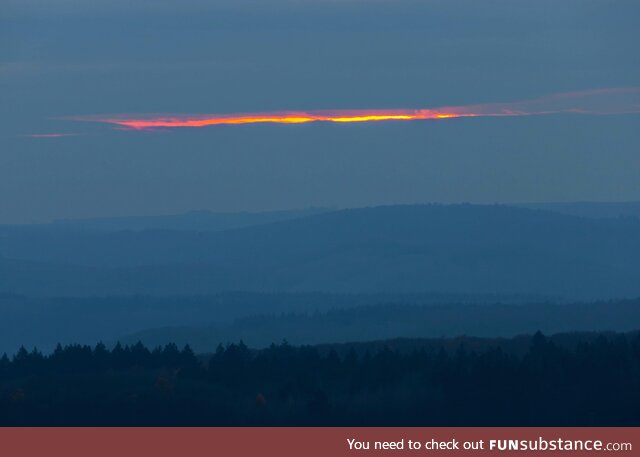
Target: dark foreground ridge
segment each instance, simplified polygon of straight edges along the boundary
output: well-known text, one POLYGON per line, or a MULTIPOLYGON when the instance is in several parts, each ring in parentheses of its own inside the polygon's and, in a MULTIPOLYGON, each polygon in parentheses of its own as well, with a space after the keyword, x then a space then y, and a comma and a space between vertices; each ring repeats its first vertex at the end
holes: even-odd
POLYGON ((218 348, 214 355, 197 357, 188 346, 181 350, 173 344, 150 351, 143 344, 108 349, 103 345, 58 347, 50 356, 21 349, 13 358, 0 358, 0 425, 184 425, 392 425, 471 426, 490 425, 585 426, 640 425, 640 333, 575 335, 547 338, 540 333, 530 337, 527 351, 511 351, 509 341, 487 340, 484 346, 475 339, 470 350, 463 339, 421 345, 418 339, 401 351, 394 342, 352 346, 295 347, 285 343, 255 352, 241 343, 218 348))

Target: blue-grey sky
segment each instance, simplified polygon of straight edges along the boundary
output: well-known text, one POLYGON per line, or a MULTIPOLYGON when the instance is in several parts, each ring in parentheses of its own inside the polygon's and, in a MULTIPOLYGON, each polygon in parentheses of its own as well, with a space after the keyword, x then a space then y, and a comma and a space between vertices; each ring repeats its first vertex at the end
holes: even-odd
POLYGON ((422 0, 184 0, 180 1, 90 0, 4 0, 0 6, 0 222, 43 222, 53 218, 161 214, 203 209, 218 211, 287 209, 314 206, 345 207, 414 202, 506 202, 586 200, 640 200, 640 114, 603 116, 568 114, 531 117, 479 118, 338 125, 330 124, 219 126, 158 132, 121 131, 104 124, 71 121, 63 118, 92 115, 142 113, 227 113, 290 110, 422 108, 515 101, 561 92, 640 86, 640 28, 640 5, 637 1, 553 0, 422 0), (72 133, 80 135, 54 138, 32 138, 30 134, 72 133))

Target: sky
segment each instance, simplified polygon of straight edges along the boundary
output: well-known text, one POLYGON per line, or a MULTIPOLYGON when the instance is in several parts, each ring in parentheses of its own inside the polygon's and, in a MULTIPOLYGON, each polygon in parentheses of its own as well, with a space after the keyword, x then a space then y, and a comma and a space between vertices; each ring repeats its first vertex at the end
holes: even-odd
POLYGON ((0 5, 0 223, 33 223, 62 218, 166 214, 195 210, 228 211, 260 211, 318 206, 341 207, 433 202, 640 201, 640 142, 639 87, 640 4, 636 1, 554 0, 527 1, 513 0, 176 0, 4 0, 0 5), (347 123, 318 122, 287 124, 210 125, 198 128, 132 129, 99 120, 112 119, 202 118, 251 113, 423 110, 444 107, 532 107, 521 100, 550 100, 551 94, 581 93, 623 87, 614 100, 597 100, 587 114, 568 111, 584 102, 572 97, 553 99, 554 112, 531 116, 492 116, 347 123))

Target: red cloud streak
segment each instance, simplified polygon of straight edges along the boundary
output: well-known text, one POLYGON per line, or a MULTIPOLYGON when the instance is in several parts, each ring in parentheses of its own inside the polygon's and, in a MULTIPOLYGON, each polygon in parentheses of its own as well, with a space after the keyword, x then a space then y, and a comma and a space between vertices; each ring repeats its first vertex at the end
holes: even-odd
POLYGON ((593 114, 627 114, 640 113, 640 88, 609 88, 554 94, 543 97, 516 102, 483 104, 445 107, 429 109, 381 109, 265 112, 257 113, 195 115, 119 115, 70 118, 75 120, 101 122, 132 130, 143 130, 177 128, 191 128, 221 125, 233 125, 263 123, 296 124, 315 122, 327 122, 340 123, 419 120, 433 120, 468 117, 527 116, 566 113, 593 114))

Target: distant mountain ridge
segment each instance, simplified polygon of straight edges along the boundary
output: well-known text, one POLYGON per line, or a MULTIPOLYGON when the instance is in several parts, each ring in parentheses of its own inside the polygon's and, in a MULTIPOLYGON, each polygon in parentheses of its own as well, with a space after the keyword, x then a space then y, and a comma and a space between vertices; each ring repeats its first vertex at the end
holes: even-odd
MULTIPOLYGON (((162 215, 55 219, 50 223, 31 225, 22 225, 21 228, 32 228, 82 230, 117 231, 175 230, 180 231, 220 231, 270 223, 336 211, 336 208, 326 207, 311 207, 302 209, 256 212, 217 212, 205 210, 195 210, 183 213, 162 215)), ((590 218, 640 217, 640 201, 618 202, 599 202, 577 201, 575 202, 537 202, 504 204, 504 206, 549 211, 569 215, 590 218)), ((10 225, 0 225, 0 229, 10 225)))
POLYGON ((172 215, 144 216, 92 218, 66 219, 58 219, 44 225, 53 228, 60 228, 80 230, 94 230, 115 231, 130 230, 135 231, 154 230, 207 231, 220 231, 302 217, 332 211, 332 208, 312 208, 305 209, 262 212, 215 212, 202 210, 172 215))
POLYGON ((627 217, 640 218, 640 202, 634 201, 629 202, 548 202, 530 203, 514 204, 513 206, 531 209, 550 211, 575 216, 589 218, 614 218, 627 217))
POLYGON ((276 292, 387 293, 531 294, 579 299, 635 297, 640 295, 640 270, 636 267, 640 252, 640 220, 631 218, 609 219, 588 219, 543 211, 497 205, 438 205, 434 204, 378 207, 342 210, 219 232, 150 231, 100 232, 85 230, 56 230, 0 228, 0 292, 45 295, 125 295, 129 294, 180 295, 206 294, 228 291, 276 292))
MULTIPOLYGON (((323 313, 333 309, 348 309, 382 304, 399 303, 409 306, 427 306, 439 304, 517 305, 522 304, 550 302, 551 298, 543 297, 421 294, 411 295, 365 294, 325 294, 321 293, 291 294, 262 294, 237 292, 202 296, 156 297, 135 295, 116 297, 28 297, 0 293, 0 358, 3 352, 15 353, 21 345, 46 351, 52 350, 57 343, 81 343, 94 344, 97 340, 112 341, 124 335, 151 328, 174 326, 216 325, 227 326, 236 320, 256 316, 301 315, 323 313)), ((279 341, 288 335, 275 336, 275 341, 279 341)), ((615 317, 625 322, 619 315, 615 317)))
POLYGON ((406 338, 424 338, 465 336, 500 337, 510 337, 542 330, 545 334, 572 331, 632 331, 640 328, 640 299, 623 301, 561 304, 537 303, 525 304, 450 304, 422 306, 390 305, 362 306, 345 309, 332 309, 323 313, 307 314, 267 315, 242 318, 230 323, 193 326, 177 326, 148 329, 118 338, 121 343, 134 344, 139 341, 153 347, 173 342, 180 345, 189 344, 197 352, 211 352, 219 344, 227 344, 241 340, 251 347, 260 348, 285 340, 294 345, 372 341, 401 337, 406 338))
MULTIPOLYGON (((55 219, 49 223, 14 226, 25 228, 112 231, 132 231, 165 230, 209 232, 221 231, 270 223, 336 211, 334 207, 310 207, 302 209, 254 212, 218 212, 206 210, 195 210, 183 213, 160 215, 55 219)), ((575 202, 544 202, 510 203, 503 206, 540 210, 581 217, 596 218, 640 217, 640 201, 618 202, 599 202, 577 201, 575 202)), ((0 229, 10 227, 12 225, 0 225, 0 229)))

